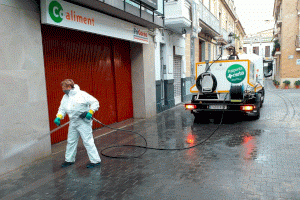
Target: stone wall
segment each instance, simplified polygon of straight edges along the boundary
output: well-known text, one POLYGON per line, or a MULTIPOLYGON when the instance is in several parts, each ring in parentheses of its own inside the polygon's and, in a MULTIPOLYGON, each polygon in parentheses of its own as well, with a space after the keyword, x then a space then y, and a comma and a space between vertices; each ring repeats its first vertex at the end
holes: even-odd
POLYGON ((0 0, 0 11, 1 15, 0 24, 1 28, 0 37, 0 98, 0 174, 13 170, 25 164, 31 163, 35 160, 51 154, 51 147, 49 131, 49 125, 47 100, 43 56, 39 6, 34 1, 24 0, 13 0, 15 1, 0 0))
POLYGON ((281 44, 281 55, 277 55, 277 57, 280 57, 279 76, 283 79, 287 79, 300 78, 300 65, 296 65, 297 59, 300 59, 300 52, 297 53, 295 43, 296 39, 296 35, 299 35, 299 17, 297 14, 296 5, 297 7, 297 0, 291 0, 287 1, 282 1, 282 24, 280 46, 281 44))

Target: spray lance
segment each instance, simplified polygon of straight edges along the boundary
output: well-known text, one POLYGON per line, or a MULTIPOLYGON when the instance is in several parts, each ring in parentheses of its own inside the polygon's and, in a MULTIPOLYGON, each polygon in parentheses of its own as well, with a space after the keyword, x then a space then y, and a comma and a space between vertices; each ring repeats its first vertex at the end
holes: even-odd
POLYGON ((70 121, 66 123, 62 125, 61 125, 58 127, 49 132, 49 133, 39 137, 25 144, 15 148, 14 149, 13 151, 8 153, 4 158, 5 159, 13 156, 17 154, 25 149, 26 149, 39 142, 44 138, 49 135, 50 135, 54 132, 64 127, 70 123, 70 121))

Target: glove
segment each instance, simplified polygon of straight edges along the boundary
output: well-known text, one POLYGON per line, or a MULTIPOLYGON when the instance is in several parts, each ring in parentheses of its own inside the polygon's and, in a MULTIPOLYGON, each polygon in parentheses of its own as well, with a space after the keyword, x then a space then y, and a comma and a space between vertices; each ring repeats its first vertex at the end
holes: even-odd
POLYGON ((89 120, 92 118, 92 114, 89 112, 86 114, 86 118, 89 120))
POLYGON ((85 112, 80 115, 80 118, 85 119, 83 118, 87 118, 89 121, 91 119, 93 114, 94 114, 94 111, 90 110, 89 112, 85 112))
POLYGON ((88 112, 83 112, 79 117, 82 119, 84 119, 86 116, 88 112))
POLYGON ((60 114, 58 114, 54 121, 54 123, 58 126, 60 126, 60 120, 64 117, 60 114))
POLYGON ((57 117, 56 119, 55 117, 54 123, 58 126, 60 126, 60 122, 61 118, 57 117))

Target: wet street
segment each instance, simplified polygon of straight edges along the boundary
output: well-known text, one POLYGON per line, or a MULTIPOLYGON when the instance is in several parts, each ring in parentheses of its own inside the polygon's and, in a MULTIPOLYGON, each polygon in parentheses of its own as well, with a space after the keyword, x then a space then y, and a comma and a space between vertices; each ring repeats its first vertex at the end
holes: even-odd
MULTIPOLYGON (((145 153, 141 157, 133 159, 113 159, 101 155, 102 166, 87 170, 86 165, 89 161, 84 146, 79 145, 75 164, 67 168, 60 168, 61 164, 64 160, 64 153, 65 143, 52 145, 52 155, 0 177, 0 199, 179 199, 300 199, 300 134, 299 123, 300 105, 299 107, 300 90, 294 89, 286 90, 276 89, 269 80, 266 84, 265 102, 261 110, 261 116, 259 120, 252 121, 225 115, 223 124, 219 126, 219 119, 211 119, 208 123, 194 122, 194 116, 181 105, 159 114, 151 119, 143 120, 129 120, 114 126, 122 127, 139 133, 146 138, 149 147, 176 149, 190 147, 200 143, 200 145, 190 149, 169 151, 163 150, 148 150, 129 147, 107 149, 103 153, 110 156, 137 156, 145 153), (207 141, 202 142, 214 133, 207 141)), ((122 131, 111 131, 105 127, 95 131, 95 142, 99 152, 106 147, 123 144, 146 145, 141 137, 131 133, 122 131)))

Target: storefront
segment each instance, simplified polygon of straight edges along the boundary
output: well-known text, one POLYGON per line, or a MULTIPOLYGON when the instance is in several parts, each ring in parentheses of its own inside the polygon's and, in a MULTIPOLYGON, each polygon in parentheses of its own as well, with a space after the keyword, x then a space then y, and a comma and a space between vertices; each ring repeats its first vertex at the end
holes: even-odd
MULTIPOLYGON (((45 0, 41 2, 42 26, 42 35, 45 71, 47 94, 50 129, 55 129, 55 124, 53 122, 63 94, 60 87, 60 82, 65 79, 70 78, 84 90, 98 99, 100 104, 99 110, 95 113, 95 117, 106 124, 110 124, 128 119, 133 117, 132 81, 131 64, 131 42, 144 43, 148 44, 148 35, 145 29, 124 21, 116 19, 106 15, 62 1, 45 0)), ((67 127, 52 134, 51 139, 51 144, 53 144, 67 139, 67 127)), ((94 124, 94 128, 99 128, 100 124, 94 124)))
MULTIPOLYGON (((155 98, 155 49, 154 36, 150 34, 149 29, 161 25, 155 23, 159 19, 155 16, 147 21, 148 12, 132 6, 126 2, 126 9, 122 10, 99 1, 81 1, 75 5, 61 0, 20 1, 6 0, 1 2, 0 7, 3 14, 0 24, 2 28, 0 40, 1 61, 0 80, 1 99, 0 130, 0 165, 4 167, 0 168, 0 174, 13 170, 23 165, 31 163, 38 159, 51 155, 51 145, 67 138, 67 129, 60 130, 52 135, 48 133, 56 127, 53 121, 63 95, 60 82, 66 78, 71 78, 79 85, 81 89, 95 96, 100 101, 100 109, 95 113, 95 117, 104 123, 109 124, 125 120, 129 118, 142 119, 148 118, 156 115, 155 98), (118 18, 102 14, 104 7, 111 9, 111 15, 120 17, 118 18), (129 16, 133 9, 137 12, 135 17, 129 16), (93 2, 94 7, 86 4, 93 2)), ((67 117, 62 123, 68 122, 67 117)), ((95 124, 94 128, 100 127, 95 124)))

